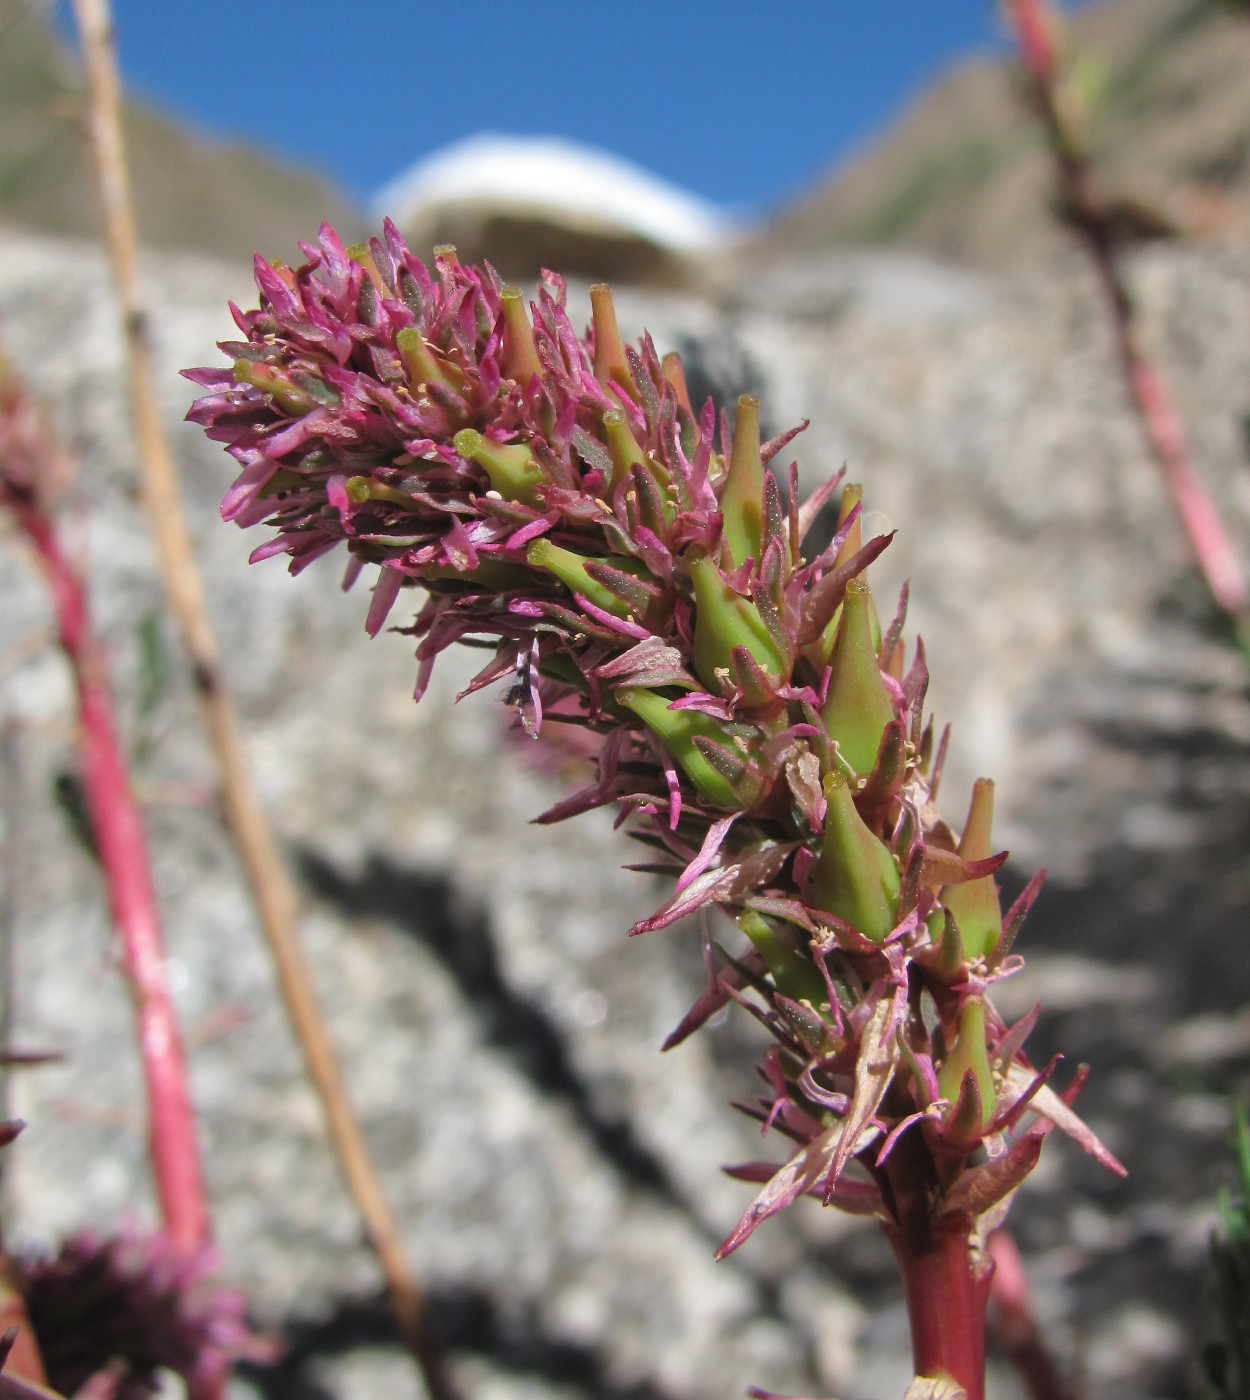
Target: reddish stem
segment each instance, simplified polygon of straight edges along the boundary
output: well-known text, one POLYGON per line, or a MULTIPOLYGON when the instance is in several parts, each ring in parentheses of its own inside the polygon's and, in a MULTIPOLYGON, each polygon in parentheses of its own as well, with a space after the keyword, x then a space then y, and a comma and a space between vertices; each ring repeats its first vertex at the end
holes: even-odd
POLYGON ((931 1206, 938 1197, 936 1168, 921 1132, 913 1128, 898 1140, 882 1171, 883 1184, 893 1215, 883 1225, 901 1269, 910 1324, 915 1375, 954 1380, 966 1393, 967 1400, 984 1400, 986 1306, 992 1265, 974 1246, 974 1219, 962 1213, 934 1219, 931 1206))
POLYGON ((990 1236, 988 1247, 994 1266, 990 1291, 992 1324, 996 1339, 1015 1367, 1031 1400, 1074 1400, 1075 1392, 1065 1385, 1049 1352, 1033 1311, 1028 1284, 1020 1252, 1010 1231, 1002 1227, 990 1236))
POLYGON ((1109 307, 1125 382, 1153 455, 1163 475, 1191 547, 1214 601, 1228 615, 1244 648, 1250 646, 1250 588, 1214 502, 1194 469, 1180 420, 1164 380, 1143 349, 1137 314, 1118 263, 1113 211, 1098 183, 1082 134, 1067 111, 1059 93, 1054 15, 1044 0, 1009 0, 1008 6, 1031 87, 1033 101, 1046 130, 1067 215, 1089 253, 1109 307))
POLYGON ((165 976, 165 952, 141 817, 129 786, 125 763, 117 737, 106 670, 99 647, 91 633, 84 586, 62 550, 51 521, 29 498, 13 493, 3 498, 42 560, 53 598, 60 643, 74 670, 80 716, 80 758, 88 808, 123 953, 123 966, 135 1008, 139 1045, 149 1101, 151 1161, 165 1232, 178 1254, 189 1255, 208 1245, 210 1230, 196 1130, 181 1034, 165 976))

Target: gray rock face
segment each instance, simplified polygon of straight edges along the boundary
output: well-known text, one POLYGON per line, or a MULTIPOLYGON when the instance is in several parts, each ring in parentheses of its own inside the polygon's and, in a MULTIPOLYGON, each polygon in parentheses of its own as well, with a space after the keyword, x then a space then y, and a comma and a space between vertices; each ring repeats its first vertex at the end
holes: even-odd
MULTIPOLYGON (((803 1203, 720 1266, 710 1256, 749 1198, 719 1165, 784 1152, 724 1106, 752 1094, 756 1028, 738 1014, 665 1057, 657 1047, 703 984, 698 927, 626 941, 623 930, 661 900, 659 883, 619 869, 628 849, 603 812, 554 829, 526 824, 563 790, 551 763, 534 763, 487 696, 453 704, 475 659, 450 657, 417 707, 409 643, 363 635, 364 599, 340 593, 334 559, 291 582, 277 562, 247 568, 249 542, 215 517, 230 463, 181 418, 193 392, 175 369, 213 361, 228 298, 252 301, 245 274, 228 265, 155 257, 148 267, 165 395, 197 547, 261 791, 308 898, 303 936, 369 1139, 464 1387, 475 1397, 725 1397, 753 1382, 785 1394, 899 1395, 907 1378, 905 1327, 886 1249, 874 1228, 803 1203)), ((1118 1184, 1058 1142, 1022 1195, 1017 1220, 1058 1350, 1081 1361, 1096 1396, 1181 1393, 1228 1113, 1225 1093, 1242 1083, 1250 1039, 1233 1009, 1250 995, 1250 967, 1240 949, 1250 890, 1244 856, 1250 723, 1242 664, 1214 631, 1112 368, 1102 316, 1078 267, 1058 265, 1009 281, 868 255, 773 269, 722 306, 656 295, 620 297, 624 328, 688 350, 693 372, 725 393, 761 389, 773 429, 810 415, 798 452, 808 485, 843 462, 868 485, 869 526, 900 529, 873 577, 881 601, 911 578, 912 627, 926 638, 937 716, 956 720, 944 806, 958 823, 974 775, 996 775, 1014 888, 1042 862, 1057 875, 1025 931, 1030 967, 1003 995, 1019 1011, 1046 999, 1036 1056, 1063 1048, 1095 1065, 1085 1109, 1134 1174, 1118 1184)), ((274 995, 270 966, 211 796, 212 774, 171 629, 162 621, 170 680, 144 713, 141 624, 161 603, 140 511, 106 271, 97 249, 4 237, 0 249, 0 336, 83 459, 67 522, 90 566, 97 622, 108 638, 165 912, 172 973, 189 1037, 221 1254, 266 1327, 292 1329, 289 1361, 238 1382, 239 1394, 348 1397, 420 1393, 392 1345, 375 1278, 274 995)), ((31 1123, 6 1166, 10 1234, 40 1244, 82 1223, 152 1218, 137 1066, 98 879, 51 798, 55 776, 73 766, 71 697, 39 579, 17 540, 0 548, 0 700, 16 721, 20 800, 5 810, 21 856, 15 964, 18 1040, 65 1051, 66 1063, 17 1077, 12 1107, 31 1123)), ((1202 472, 1250 557, 1250 499, 1242 425, 1250 390, 1250 248, 1153 252, 1133 269, 1150 332, 1178 393, 1202 472)))

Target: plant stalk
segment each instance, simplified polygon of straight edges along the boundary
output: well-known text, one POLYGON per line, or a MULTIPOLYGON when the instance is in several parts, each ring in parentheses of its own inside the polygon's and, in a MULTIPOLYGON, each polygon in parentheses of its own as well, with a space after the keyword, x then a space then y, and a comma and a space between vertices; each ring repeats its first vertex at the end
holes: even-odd
POLYGON ((123 953, 123 967, 135 1009, 140 1052, 148 1097, 151 1161, 164 1229, 174 1250, 189 1257, 209 1244, 210 1225, 183 1042, 165 973, 166 956, 141 815, 132 794, 116 730, 105 664, 89 623, 86 597, 82 582, 64 554, 51 521, 33 504, 10 498, 9 507, 43 565, 53 599, 59 641, 74 671, 80 722, 79 747, 86 801, 123 953))
POLYGON ((984 1400, 986 1310, 991 1269, 974 1242, 974 1218, 962 1213, 934 1219, 932 1205, 937 1196, 937 1171, 921 1131, 916 1127, 902 1134, 879 1174, 892 1214, 883 1224, 902 1273, 916 1376, 951 1379, 965 1391, 967 1400, 984 1400))
POLYGON ((1059 95, 1054 15, 1044 0, 1007 0, 1007 8, 1017 37, 1035 108, 1045 129, 1066 214, 1088 254, 1109 310, 1124 381, 1152 455, 1162 474, 1194 556, 1214 602, 1225 613, 1243 650, 1250 651, 1250 586, 1213 500, 1194 468, 1180 418, 1165 381, 1145 350, 1139 318, 1119 263, 1112 208, 1098 182, 1086 144, 1059 95))
POLYGON ((993 1332, 999 1345, 1012 1362, 1031 1400, 1076 1400, 1076 1391, 1065 1384, 1049 1351, 1034 1312, 1020 1251, 1009 1229, 1001 1227, 990 1235, 988 1247, 994 1266, 990 1291, 990 1314, 993 1332))
POLYGON ((450 1400, 454 1393, 428 1329, 424 1295, 410 1267, 357 1123, 297 937, 295 893, 250 778, 234 710, 223 677, 181 504, 177 474, 163 429, 156 392, 146 314, 138 283, 138 246, 121 121, 120 92, 109 0, 73 0, 90 85, 90 129, 106 237, 124 328, 132 416, 140 450, 145 504, 158 553, 166 599, 188 653, 217 770, 228 825, 242 863, 275 964, 280 991, 309 1076, 321 1100, 332 1144, 388 1286, 401 1332, 419 1364, 433 1400, 450 1400))

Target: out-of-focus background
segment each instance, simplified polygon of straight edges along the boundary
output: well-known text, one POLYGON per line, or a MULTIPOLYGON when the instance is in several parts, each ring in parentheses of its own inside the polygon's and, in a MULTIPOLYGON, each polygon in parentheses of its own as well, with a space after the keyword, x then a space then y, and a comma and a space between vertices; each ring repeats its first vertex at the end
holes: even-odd
MULTIPOLYGON (((657 1048, 703 983, 696 928, 626 942, 624 929, 660 900, 600 813, 555 830, 525 824, 562 789, 556 766, 530 762, 488 696, 453 705, 472 665, 452 658, 417 708, 409 643, 364 637, 362 599, 340 594, 334 559, 292 583, 276 561, 248 569, 249 542, 215 517, 230 461, 181 420, 193 393, 176 369, 215 361, 228 297, 249 304, 249 253, 291 258, 324 216, 355 239, 389 213, 420 250, 444 240, 522 280, 546 263, 570 273, 575 307, 596 277, 616 282, 624 329, 681 350, 698 397, 761 393, 769 432, 811 418, 794 449, 807 487, 844 463, 866 484, 870 524, 900 531, 873 578, 885 600, 909 577, 939 718, 956 720, 943 808, 958 823, 974 776, 996 776, 1010 890, 1044 863, 1051 878, 1020 943, 1030 967, 1000 999, 1016 1013, 1043 1000, 1034 1052, 1092 1063, 1085 1113, 1131 1171, 1121 1183, 1054 1141, 1014 1214, 1045 1324, 1091 1398, 1196 1395, 1205 1257, 1234 1099, 1250 1087, 1250 718, 1245 669, 1206 602, 1119 380, 1103 306, 1082 257, 1051 217, 1048 165, 989 0, 839 4, 503 5, 117 2, 130 141, 164 396, 212 605, 262 791, 306 897, 305 939, 363 1119, 459 1377, 474 1400, 718 1400, 754 1383, 782 1393, 868 1399, 901 1394, 908 1378, 906 1324, 892 1266, 875 1226, 801 1203, 720 1266, 710 1256, 749 1198, 718 1166, 780 1150, 725 1106, 753 1093, 754 1028, 733 1016, 667 1057, 657 1048)), ((227 1273, 247 1287, 259 1322, 290 1342, 286 1361, 238 1378, 239 1397, 417 1397, 276 1002, 267 958, 214 804, 210 766, 139 513, 117 329, 82 136, 83 90, 66 15, 23 0, 0 0, 0 337, 82 459, 69 511, 112 656, 156 864, 227 1273)), ((97 872, 73 833, 73 702, 39 579, 16 539, 0 539, 0 658, 5 832, 21 868, 11 885, 17 1041, 67 1058, 17 1078, 14 1108, 31 1123, 4 1166, 7 1237, 38 1246, 83 1223, 150 1218, 138 1075, 97 872)), ((1069 12, 1097 114, 1096 151, 1114 185, 1161 216, 1127 261, 1148 340, 1177 394, 1198 467, 1250 563, 1250 19, 1215 0, 1107 0, 1069 12)), ((995 1359, 991 1393, 1017 1395, 1016 1379, 995 1359)))

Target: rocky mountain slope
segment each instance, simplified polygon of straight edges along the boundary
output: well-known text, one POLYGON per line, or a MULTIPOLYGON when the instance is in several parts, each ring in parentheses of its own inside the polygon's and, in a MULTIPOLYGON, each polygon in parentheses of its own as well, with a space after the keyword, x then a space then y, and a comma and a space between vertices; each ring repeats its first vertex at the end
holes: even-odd
MULTIPOLYGON (((175 368, 212 360, 227 297, 249 298, 244 273, 227 264, 157 255, 148 260, 164 389, 209 592, 260 783, 307 900, 306 939, 363 1117, 460 1377, 485 1400, 718 1400, 754 1382, 785 1395, 898 1396, 906 1381, 905 1326, 890 1260, 875 1228, 802 1203, 721 1266, 709 1256, 747 1200, 719 1165, 781 1150, 724 1106, 752 1092, 753 1028, 739 1016, 667 1057, 657 1047, 702 982, 698 928, 626 941, 623 929, 658 898, 600 814, 554 830, 525 824, 559 790, 555 775, 523 763, 489 696, 452 704, 472 658, 444 667, 419 708, 409 698, 414 663, 404 639, 364 637, 362 598, 340 593, 335 560, 292 582, 276 562, 247 568, 248 541, 215 519, 228 463, 181 419, 192 392, 175 368)), ((1115 375, 1103 322, 1080 263, 1059 261, 1046 276, 960 272, 914 257, 860 253, 779 265, 725 306, 657 294, 621 298, 627 329, 685 349, 694 379, 724 395, 759 389, 775 426, 812 416, 797 451, 809 484, 847 459, 868 485, 869 523, 901 531, 873 575, 882 598, 911 577, 914 622, 928 646, 936 714, 956 721, 945 805, 957 813, 978 772, 998 777, 1013 888, 1041 863, 1053 877, 1020 942, 1031 967, 1003 997, 1021 1011, 1043 998, 1036 1050, 1093 1063, 1084 1111, 1132 1171, 1121 1184, 1057 1142, 1019 1201, 1019 1231, 1057 1347, 1082 1366, 1091 1400, 1192 1394, 1205 1253, 1233 1095, 1250 1087, 1245 926, 1250 900, 1250 709, 1243 666, 1209 618, 1115 375)), ((84 457, 74 507, 140 765, 227 1269, 249 1288, 259 1317, 293 1342, 288 1361, 238 1381, 239 1397, 415 1397, 280 1014, 250 907, 214 810, 192 699, 166 629, 172 679, 151 714, 139 714, 140 628, 160 600, 139 512, 113 309, 100 256, 86 244, 0 237, 0 334, 84 457)), ((56 776, 73 767, 71 703, 62 661, 46 644, 47 601, 21 547, 0 541, 0 698, 20 725, 16 969, 20 1043, 64 1050, 66 1063, 20 1077, 15 1108, 31 1123, 5 1172, 11 1237, 28 1242, 147 1209, 138 1080, 97 877, 52 799, 56 776)), ((1250 245, 1143 251, 1131 269, 1150 335, 1175 383, 1201 465, 1242 548, 1250 555, 1250 488, 1243 423, 1250 401, 1250 245)), ((994 1394, 1017 1393, 997 1362, 994 1394)))
MULTIPOLYGON (((797 254, 853 243, 910 248, 982 266, 1012 265, 1056 249, 1064 236, 1044 214, 1051 191, 1049 165, 1037 129, 1022 104, 1012 61, 983 59, 963 64, 921 95, 891 130, 784 214, 761 237, 765 245, 797 254)), ((1243 12, 1213 0, 1109 0, 1073 11, 1067 31, 1083 57, 1081 84, 1093 100, 1095 148, 1103 170, 1116 189, 1156 204, 1164 214, 1185 226, 1204 231, 1250 227, 1250 30, 1243 12)))
MULTIPOLYGON (((314 173, 292 169, 250 147, 210 141, 191 134, 171 118, 142 103, 128 101, 125 116, 140 235, 149 246, 185 248, 249 261, 253 252, 285 253, 325 216, 341 222, 346 234, 357 228, 359 216, 327 181, 314 173)), ((91 237, 98 224, 93 182, 85 146, 82 79, 33 0, 0 0, 0 224, 91 237)))

